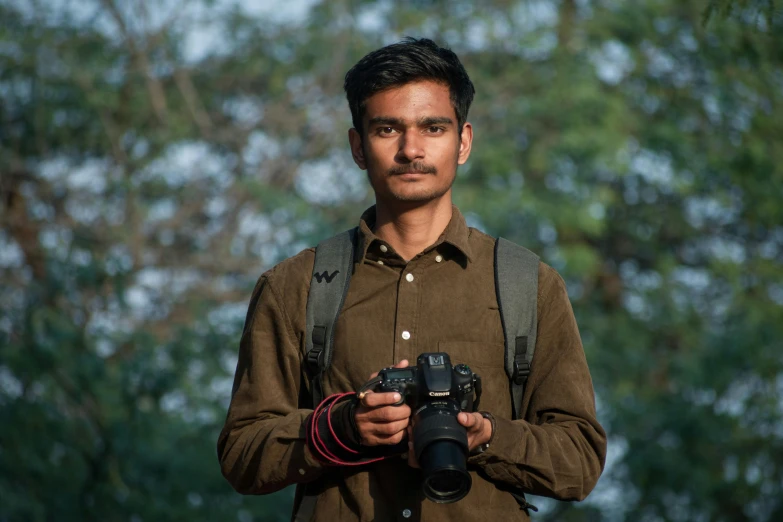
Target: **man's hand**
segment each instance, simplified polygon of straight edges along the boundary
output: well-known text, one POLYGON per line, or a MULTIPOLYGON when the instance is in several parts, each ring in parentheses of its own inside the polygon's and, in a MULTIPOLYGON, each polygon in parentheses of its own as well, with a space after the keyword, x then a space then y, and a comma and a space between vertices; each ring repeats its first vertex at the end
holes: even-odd
MULTIPOLYGON (((479 446, 489 442, 492 436, 492 422, 488 419, 484 418, 481 413, 475 412, 472 413, 460 412, 457 417, 459 423, 466 428, 468 440, 468 452, 472 451, 479 446)), ((419 468, 413 445, 413 425, 408 426, 408 464, 412 467, 419 468)))
MULTIPOLYGON (((383 393, 368 392, 355 410, 355 420, 361 444, 366 446, 391 445, 399 443, 405 438, 411 412, 409 405, 392 406, 401 399, 400 394, 395 392, 383 393)), ((402 360, 393 367, 398 368, 406 368, 409 364, 407 360, 402 360)), ((375 378, 379 372, 371 374, 370 379, 375 378)))
POLYGON ((492 435, 492 422, 488 419, 483 417, 481 413, 476 412, 470 413, 462 412, 458 414, 458 422, 467 429, 469 452, 481 445, 490 442, 492 435))

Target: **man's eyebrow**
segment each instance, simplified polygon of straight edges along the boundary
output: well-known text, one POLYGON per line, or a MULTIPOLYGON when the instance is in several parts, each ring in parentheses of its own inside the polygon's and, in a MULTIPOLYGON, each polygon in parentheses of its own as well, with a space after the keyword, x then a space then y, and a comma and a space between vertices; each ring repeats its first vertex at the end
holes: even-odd
POLYGON ((368 123, 370 126, 375 125, 398 125, 396 126, 404 125, 404 121, 402 119, 393 117, 380 116, 376 117, 370 119, 368 123))
POLYGON ((454 121, 448 117, 425 117, 420 119, 417 123, 419 126, 424 127, 435 125, 453 125, 454 121))
MULTIPOLYGON (((378 116, 370 119, 368 123, 369 126, 380 125, 401 126, 405 126, 405 121, 401 118, 386 116, 378 116)), ((425 117, 421 118, 417 121, 417 125, 421 127, 425 127, 433 125, 453 125, 454 123, 453 119, 448 117, 437 117, 433 116, 431 117, 425 117)))

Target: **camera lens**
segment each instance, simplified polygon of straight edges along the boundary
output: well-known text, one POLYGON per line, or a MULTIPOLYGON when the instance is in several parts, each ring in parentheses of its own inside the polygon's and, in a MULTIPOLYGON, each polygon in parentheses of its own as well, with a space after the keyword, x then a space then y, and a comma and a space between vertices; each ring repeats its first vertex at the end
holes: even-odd
POLYGON ((430 497, 435 497, 448 500, 453 498, 461 493, 465 491, 466 485, 464 479, 465 477, 460 472, 452 470, 443 470, 434 473, 427 478, 424 485, 428 492, 430 497))
POLYGON ((417 411, 414 421, 414 449, 423 474, 423 491, 426 497, 437 503, 448 503, 458 501, 468 493, 472 483, 470 475, 467 471, 467 430, 456 420, 460 410, 455 401, 447 400, 427 404, 417 411))
POLYGON ((462 446, 455 442, 448 440, 432 443, 423 453, 419 462, 424 473, 423 490, 426 497, 437 503, 448 503, 457 501, 464 497, 469 491, 472 483, 471 478, 465 467, 465 455, 462 446))

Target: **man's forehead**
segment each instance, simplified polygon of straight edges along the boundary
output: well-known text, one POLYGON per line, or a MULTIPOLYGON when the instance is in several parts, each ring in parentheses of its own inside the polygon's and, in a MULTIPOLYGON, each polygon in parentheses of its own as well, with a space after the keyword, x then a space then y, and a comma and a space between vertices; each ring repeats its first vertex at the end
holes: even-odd
POLYGON ((450 91, 447 85, 430 81, 414 82, 383 90, 370 96, 365 102, 364 116, 366 121, 382 118, 393 118, 412 123, 428 117, 447 118, 456 118, 456 112, 451 101, 450 91))

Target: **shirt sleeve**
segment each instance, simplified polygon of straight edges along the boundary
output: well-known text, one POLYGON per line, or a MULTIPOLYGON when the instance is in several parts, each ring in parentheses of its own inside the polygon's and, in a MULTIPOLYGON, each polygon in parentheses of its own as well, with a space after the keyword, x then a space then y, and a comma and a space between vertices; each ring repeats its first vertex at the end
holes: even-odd
POLYGON ((298 408, 301 380, 302 353, 300 349, 300 336, 296 333, 277 293, 266 276, 262 276, 253 292, 241 340, 231 399, 225 424, 219 436, 217 447, 222 473, 236 491, 246 494, 264 494, 274 492, 294 483, 308 482, 319 477, 326 468, 311 454, 306 441, 306 423, 312 410, 298 408))
POLYGON ((583 500, 593 489, 604 467, 606 452, 606 434, 596 418, 594 390, 577 326, 563 280, 552 268, 544 266, 540 273, 539 308, 536 348, 523 404, 524 420, 510 420, 496 415, 496 424, 491 444, 486 451, 470 458, 469 462, 480 466, 490 479, 517 487, 533 494, 564 500, 583 500))

